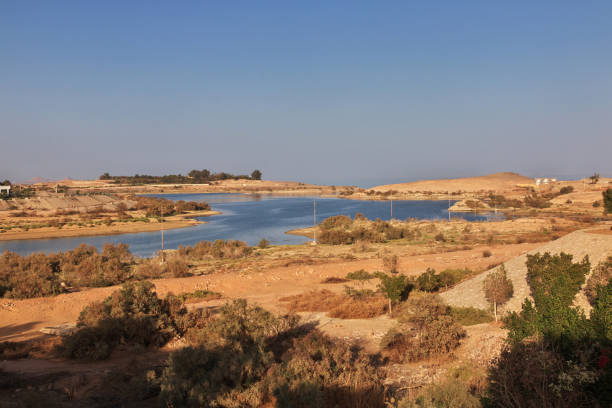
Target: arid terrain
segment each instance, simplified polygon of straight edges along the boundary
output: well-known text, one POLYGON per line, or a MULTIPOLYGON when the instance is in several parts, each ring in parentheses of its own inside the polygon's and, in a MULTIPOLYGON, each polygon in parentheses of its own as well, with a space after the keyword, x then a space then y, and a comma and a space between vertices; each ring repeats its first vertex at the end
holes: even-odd
MULTIPOLYGON (((17 259, 4 255, 0 277, 19 265, 40 265, 25 267, 23 283, 8 280, 5 296, 0 299, 0 341, 3 360, 0 364, 0 406, 33 406, 50 398, 59 406, 91 406, 109 404, 132 406, 158 406, 159 387, 166 389, 168 358, 189 346, 202 345, 193 339, 202 322, 194 321, 187 330, 155 346, 134 345, 124 338, 103 358, 66 357, 66 344, 88 306, 117 294, 123 283, 151 281, 159 298, 181 294, 187 310, 209 316, 223 316, 228 303, 240 298, 277 316, 297 314, 300 323, 336 340, 360 348, 364 353, 381 354, 383 363, 377 373, 388 406, 413 406, 404 404, 461 375, 469 395, 483 395, 490 383, 486 373, 507 347, 509 328, 493 318, 492 306, 483 288, 489 275, 503 268, 514 289, 495 312, 503 317, 520 310, 525 299, 534 299, 526 263, 534 254, 572 254, 576 263, 588 255, 591 266, 572 303, 589 313, 592 308, 587 281, 612 254, 612 217, 602 212, 602 195, 612 180, 557 182, 535 187, 534 180, 508 172, 490 176, 389 185, 366 190, 249 180, 226 181, 213 185, 176 185, 119 186, 101 181, 62 181, 65 192, 44 191, 35 197, 0 202, 1 239, 25 239, 158 230, 158 202, 139 199, 137 193, 238 192, 253 194, 284 194, 333 195, 358 199, 431 199, 451 196, 462 202, 456 211, 502 211, 508 218, 492 222, 395 220, 388 222, 334 216, 315 227, 290 232, 310 237, 316 233, 319 243, 290 246, 268 246, 265 242, 253 248, 230 242, 171 251, 152 259, 135 259, 123 249, 107 248, 104 253, 86 252, 93 260, 87 264, 82 253, 45 258, 17 259), (456 318, 457 341, 447 349, 405 358, 397 353, 401 348, 388 340, 395 331, 410 325, 409 334, 419 325, 408 317, 420 303, 433 302, 445 311, 428 325, 456 318), (386 279, 401 277, 409 293, 393 299, 383 287, 386 279), (29 290, 28 282, 47 282, 53 277, 52 296, 29 290), (105 273, 104 284, 91 285, 87 273, 105 273), (150 380, 137 386, 124 376, 150 380), (430 284, 446 273, 453 279, 430 284), (135 396, 129 391, 137 388, 145 394, 135 396)), ((185 228, 197 222, 190 217, 214 214, 210 209, 194 209, 187 204, 165 217, 164 228, 185 228)), ((76 334, 95 328, 83 327, 76 334)))

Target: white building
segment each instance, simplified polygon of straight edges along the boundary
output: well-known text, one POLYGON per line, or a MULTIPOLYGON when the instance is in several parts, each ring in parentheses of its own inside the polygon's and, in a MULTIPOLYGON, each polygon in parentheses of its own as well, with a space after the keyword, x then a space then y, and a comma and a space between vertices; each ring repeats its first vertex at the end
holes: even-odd
POLYGON ((10 193, 11 186, 0 186, 0 194, 5 193, 7 196, 11 194, 10 193))

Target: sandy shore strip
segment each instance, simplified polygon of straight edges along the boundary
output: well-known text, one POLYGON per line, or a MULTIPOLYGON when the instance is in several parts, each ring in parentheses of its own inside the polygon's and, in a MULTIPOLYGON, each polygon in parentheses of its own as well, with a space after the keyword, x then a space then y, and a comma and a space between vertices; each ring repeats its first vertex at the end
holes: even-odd
MULTIPOLYGON (((98 225, 90 227, 66 226, 60 229, 53 227, 47 227, 34 229, 27 231, 6 232, 0 234, 0 241, 40 239, 93 236, 102 235, 112 235, 134 233, 160 231, 161 227, 159 222, 154 220, 150 222, 124 222, 126 223, 115 222, 110 225, 98 225)), ((164 230, 176 229, 189 227, 205 223, 205 221, 196 220, 196 217, 204 217, 222 214, 218 211, 196 211, 169 217, 165 217, 163 225, 164 230)))

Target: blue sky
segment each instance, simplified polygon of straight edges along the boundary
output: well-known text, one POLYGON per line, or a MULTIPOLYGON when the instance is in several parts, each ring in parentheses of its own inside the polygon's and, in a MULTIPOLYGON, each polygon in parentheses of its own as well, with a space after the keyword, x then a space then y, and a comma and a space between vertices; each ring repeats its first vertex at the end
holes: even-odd
POLYGON ((540 1, 445 1, 429 2, 315 1, 123 2, 6 1, 0 1, 0 179, 25 180, 37 176, 54 179, 95 177, 107 171, 113 174, 149 174, 186 173, 193 168, 242 173, 261 168, 265 178, 336 184, 369 185, 426 178, 467 176, 511 170, 534 176, 572 177, 612 173, 612 2, 540 1))

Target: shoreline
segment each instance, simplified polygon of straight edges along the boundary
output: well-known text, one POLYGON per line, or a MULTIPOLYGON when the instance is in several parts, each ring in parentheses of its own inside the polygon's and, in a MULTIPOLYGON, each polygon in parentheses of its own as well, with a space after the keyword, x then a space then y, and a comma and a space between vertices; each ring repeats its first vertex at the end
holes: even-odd
MULTIPOLYGON (((467 193, 459 196, 450 194, 435 194, 431 195, 425 194, 406 194, 382 197, 380 196, 372 196, 361 193, 354 193, 349 195, 331 194, 320 191, 304 191, 300 192, 292 191, 269 191, 261 192, 234 190, 222 191, 206 191, 184 190, 168 192, 167 191, 147 192, 139 192, 134 194, 139 196, 150 195, 181 195, 204 194, 238 194, 252 196, 258 196, 299 197, 309 197, 332 198, 347 200, 362 201, 443 201, 451 200, 457 202, 472 198, 478 197, 467 193)), ((477 213, 483 211, 467 210, 458 210, 452 212, 472 212, 477 213)))
MULTIPOLYGON (((81 237, 108 235, 118 235, 134 233, 154 232, 161 230, 159 222, 136 222, 132 223, 116 223, 109 226, 103 225, 92 227, 86 227, 70 229, 60 229, 49 227, 26 231, 0 233, 0 241, 13 241, 43 239, 55 239, 81 237)), ((223 214, 219 211, 210 211, 200 211, 177 215, 165 218, 164 224, 164 230, 170 230, 190 227, 206 223, 206 221, 201 221, 194 219, 197 217, 206 217, 223 214)))

